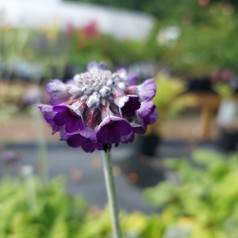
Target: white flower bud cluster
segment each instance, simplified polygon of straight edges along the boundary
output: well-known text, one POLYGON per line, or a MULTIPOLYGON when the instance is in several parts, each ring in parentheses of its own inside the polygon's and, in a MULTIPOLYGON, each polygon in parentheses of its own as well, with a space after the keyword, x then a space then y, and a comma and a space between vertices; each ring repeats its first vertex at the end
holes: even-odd
POLYGON ((86 99, 86 103, 89 108, 94 108, 100 106, 100 104, 104 105, 109 99, 113 98, 113 93, 120 92, 120 94, 124 94, 125 90, 127 86, 127 81, 128 79, 126 73, 116 73, 112 74, 112 72, 108 70, 102 70, 97 68, 93 68, 88 71, 89 72, 78 74, 73 78, 75 83, 71 85, 69 92, 75 99, 84 100, 86 99))

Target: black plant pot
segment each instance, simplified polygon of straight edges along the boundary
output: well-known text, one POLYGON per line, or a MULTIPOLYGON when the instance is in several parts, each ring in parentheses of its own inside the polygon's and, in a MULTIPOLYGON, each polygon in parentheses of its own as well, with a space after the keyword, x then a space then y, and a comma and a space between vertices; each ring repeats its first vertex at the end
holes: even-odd
POLYGON ((156 155, 156 150, 158 146, 161 141, 161 137, 157 136, 159 135, 152 134, 147 136, 142 136, 138 137, 137 146, 139 155, 143 155, 147 156, 152 157, 156 155))
POLYGON ((201 78, 196 78, 190 79, 187 86, 187 90, 188 92, 203 93, 214 93, 214 90, 213 90, 211 81, 209 77, 199 77, 201 78))
POLYGON ((220 135, 218 140, 218 144, 219 148, 227 152, 234 151, 237 149, 238 143, 238 130, 229 130, 222 128, 220 131, 220 135))

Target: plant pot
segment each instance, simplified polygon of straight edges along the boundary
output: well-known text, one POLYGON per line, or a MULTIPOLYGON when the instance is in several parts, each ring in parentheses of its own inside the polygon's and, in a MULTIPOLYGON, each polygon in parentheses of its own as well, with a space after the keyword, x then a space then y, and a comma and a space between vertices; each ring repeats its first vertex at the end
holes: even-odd
POLYGON ((187 86, 187 90, 188 92, 203 93, 214 93, 214 91, 212 87, 212 84, 209 77, 203 77, 199 78, 196 78, 190 79, 187 86))
POLYGON ((158 135, 152 134, 151 135, 145 136, 141 136, 137 138, 137 147, 139 155, 143 155, 147 156, 152 157, 156 156, 156 150, 161 140, 161 139, 158 135))
POLYGON ((237 149, 238 143, 238 130, 230 130, 223 128, 220 131, 220 135, 218 141, 218 145, 219 149, 223 149, 222 150, 227 152, 234 151, 237 149))

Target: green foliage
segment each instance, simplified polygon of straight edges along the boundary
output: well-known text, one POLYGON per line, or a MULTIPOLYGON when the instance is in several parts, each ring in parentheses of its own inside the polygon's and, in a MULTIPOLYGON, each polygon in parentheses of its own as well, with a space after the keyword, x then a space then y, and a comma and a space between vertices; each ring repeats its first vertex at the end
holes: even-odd
MULTIPOLYGON (((199 7, 194 1, 190 1, 190 3, 185 6, 185 4, 177 4, 164 18, 159 21, 152 32, 150 41, 156 42, 157 46, 157 50, 161 60, 180 72, 185 74, 196 75, 201 75, 208 74, 214 70, 226 68, 230 68, 237 73, 237 66, 238 62, 236 56, 238 52, 236 45, 238 21, 237 20, 236 12, 233 7, 227 4, 212 4, 206 7, 199 7), (173 44, 162 44, 159 40, 161 32, 169 27, 177 27, 180 33, 177 40, 173 41, 173 44)), ((185 3, 187 1, 181 1, 185 3)))
POLYGON ((0 229, 0 238, 11 237, 21 238, 30 237, 75 237, 79 233, 85 219, 84 216, 87 207, 84 201, 78 198, 74 199, 66 194, 62 188, 60 181, 56 181, 50 184, 50 185, 45 191, 38 182, 37 184, 37 207, 35 210, 31 210, 28 204, 26 188, 22 181, 2 180, 0 187, 0 203, 1 209, 0 218, 1 222, 0 229))
POLYGON ((221 83, 215 83, 213 87, 214 91, 224 99, 232 99, 232 98, 234 95, 234 91, 232 87, 227 83, 225 83, 219 82, 221 83))
POLYGON ((103 61, 113 65, 125 65, 135 61, 150 59, 151 58, 150 51, 147 51, 147 45, 143 42, 132 40, 119 40, 109 35, 100 33, 96 36, 92 37, 85 36, 82 31, 75 31, 70 40, 70 51, 69 53, 70 57, 69 59, 72 63, 81 65, 85 67, 89 61, 103 61))
MULTIPOLYGON (((1 210, 0 217, 0 238, 24 238, 28 237, 35 238, 95 238, 102 238, 111 237, 111 226, 110 215, 108 209, 101 211, 91 209, 81 198, 68 195, 63 188, 62 180, 55 180, 49 183, 47 188, 43 188, 39 182, 35 179, 36 195, 36 208, 31 208, 28 203, 27 191, 25 181, 4 179, 0 185, 0 206, 1 210)), ((121 212, 121 220, 124 236, 124 238, 148 238, 161 237, 164 229, 164 225, 159 215, 154 215, 149 217, 141 213, 128 214, 121 212)))
MULTIPOLYGON (((122 211, 120 218, 124 236, 123 238, 155 238, 170 237, 176 233, 176 237, 187 238, 202 238, 237 237, 238 209, 237 201, 238 193, 238 188, 236 185, 238 181, 238 154, 232 155, 228 158, 225 156, 213 151, 203 150, 198 150, 192 155, 192 160, 185 159, 169 159, 165 161, 166 166, 171 170, 176 172, 177 180, 173 182, 169 181, 162 182, 158 186, 146 190, 145 195, 154 206, 163 208, 161 214, 147 216, 139 212, 129 214, 122 211)), ((101 211, 90 209, 86 203, 80 198, 70 196, 64 192, 62 180, 51 181, 47 188, 43 188, 37 180, 35 182, 37 207, 31 208, 28 203, 27 190, 23 181, 6 179, 1 181, 0 188, 0 206, 1 210, 0 217, 0 238, 23 238, 27 237, 36 238, 44 237, 49 238, 105 238, 111 236, 111 226, 110 217, 108 209, 101 211)))
POLYGON ((156 77, 155 78, 155 82, 157 86, 157 91, 156 95, 153 100, 153 101, 159 110, 160 117, 160 121, 164 119, 167 119, 173 117, 177 115, 185 109, 193 105, 195 101, 192 97, 188 96, 182 96, 186 89, 186 87, 185 83, 181 79, 161 74, 160 74, 156 77))
POLYGON ((238 234, 237 226, 238 222, 238 206, 237 202, 238 194, 238 165, 238 154, 227 157, 216 152, 208 150, 197 150, 192 156, 192 160, 184 159, 169 159, 165 161, 166 166, 175 173, 177 177, 176 181, 166 181, 161 183, 155 187, 145 190, 145 196, 154 206, 163 207, 162 217, 166 218, 167 224, 178 226, 182 220, 186 219, 189 226, 189 233, 188 238, 207 237, 207 238, 220 237, 236 237, 238 234))

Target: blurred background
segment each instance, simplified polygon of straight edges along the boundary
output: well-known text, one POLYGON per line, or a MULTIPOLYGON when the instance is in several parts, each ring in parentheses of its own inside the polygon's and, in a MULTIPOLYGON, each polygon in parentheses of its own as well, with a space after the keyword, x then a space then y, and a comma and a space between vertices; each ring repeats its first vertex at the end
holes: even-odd
POLYGON ((0 227, 0 237, 78 237, 82 238, 99 237, 110 237, 110 223, 107 208, 104 208, 106 200, 100 153, 86 154, 79 149, 68 148, 63 142, 59 142, 58 135, 51 135, 51 130, 43 120, 35 105, 37 102, 47 103, 49 99, 45 91, 45 85, 52 79, 69 80, 77 73, 84 72, 89 61, 102 61, 110 65, 113 70, 123 67, 136 74, 142 83, 145 79, 153 77, 158 88, 154 103, 158 106, 159 120, 149 128, 145 136, 136 138, 135 143, 120 146, 113 151, 114 173, 116 180, 120 207, 125 211, 122 216, 122 225, 126 237, 165 238, 238 237, 238 189, 236 185, 238 181, 238 56, 238 2, 234 0, 176 0, 104 0, 99 2, 95 0, 64 1, 60 0, 0 0, 0 178, 0 205, 3 210, 0 215, 1 222, 6 221, 0 227), (91 228, 97 220, 97 225, 91 228))

